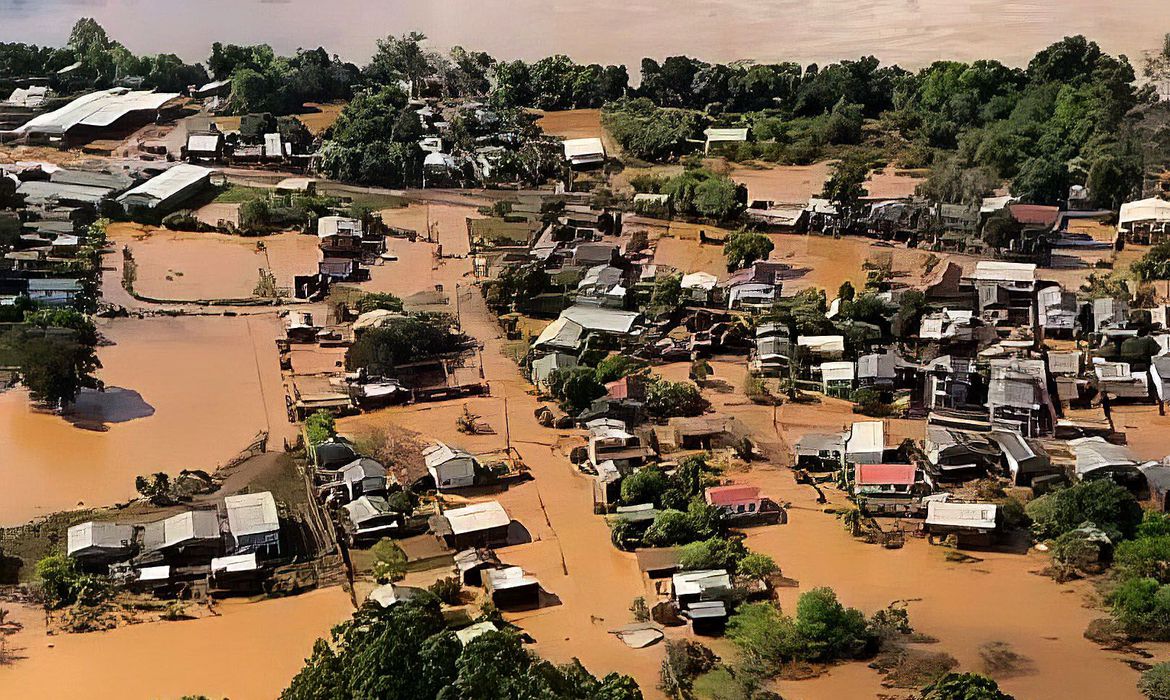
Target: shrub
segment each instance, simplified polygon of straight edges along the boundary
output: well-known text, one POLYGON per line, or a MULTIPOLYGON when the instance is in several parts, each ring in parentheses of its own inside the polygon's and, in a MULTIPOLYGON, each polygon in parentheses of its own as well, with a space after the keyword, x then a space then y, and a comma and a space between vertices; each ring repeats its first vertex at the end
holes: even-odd
POLYGON ((377 292, 364 294, 354 302, 355 310, 359 313, 365 313, 375 310, 385 310, 395 312, 402 312, 404 308, 402 299, 391 293, 377 292))
POLYGON ((727 634, 740 650, 750 659, 776 672, 779 665, 793 661, 827 662, 840 659, 859 658, 876 650, 877 638, 860 610, 843 606, 830 588, 817 588, 802 594, 798 601, 796 615, 792 617, 785 615, 772 603, 755 603, 741 606, 729 620, 727 634))
POLYGON ((1163 535, 1150 537, 1141 537, 1137 539, 1120 543, 1115 550, 1115 564, 1119 574, 1126 578, 1152 578, 1163 584, 1170 583, 1170 536, 1163 535))
POLYGON ((622 502, 627 505, 636 505, 648 503, 661 504, 663 494, 670 484, 667 477, 660 469, 649 467, 640 470, 624 478, 621 485, 621 494, 622 502))
POLYGON ((1143 673, 1138 685, 1140 691, 1150 700, 1170 700, 1170 663, 1164 662, 1151 667, 1143 673))
POLYGON ((309 416, 305 422, 305 426, 310 446, 316 446, 335 436, 336 435, 334 415, 324 410, 318 410, 309 416))
POLYGON ((755 579, 764 579, 781 572, 775 561, 771 556, 756 552, 748 552, 738 563, 737 574, 755 579))
POLYGON ((732 571, 736 571, 741 561, 747 555, 747 551, 740 540, 713 537, 708 539, 690 543, 682 547, 679 556, 680 567, 684 570, 725 569, 732 571))
POLYGON ((458 605, 461 601, 462 584, 459 576, 452 576, 450 577, 442 578, 434 582, 428 589, 432 593, 444 603, 450 605, 458 605))
POLYGON ((1127 634, 1141 639, 1160 640, 1170 639, 1170 586, 1163 585, 1153 578, 1132 578, 1122 582, 1109 596, 1113 617, 1127 634))
POLYGON ((702 414, 707 405, 696 385, 690 382, 674 382, 656 377, 647 387, 645 407, 649 414, 658 418, 665 418, 683 416, 696 416, 702 414))
POLYGON ((1123 487, 1107 479, 1084 482, 1045 495, 1029 503, 1025 510, 1033 522, 1033 534, 1039 539, 1052 539, 1076 528, 1087 521, 1102 529, 1114 542, 1132 537, 1143 517, 1141 508, 1131 493, 1123 487))
POLYGON ((104 582, 99 578, 81 571, 72 557, 62 553, 56 553, 39 560, 36 565, 36 580, 46 607, 52 609, 63 607, 77 603, 84 605, 93 605, 103 597, 106 590, 104 582))
POLYGON ((375 560, 373 572, 375 578, 380 584, 402 580, 405 576, 407 568, 407 556, 398 544, 387 538, 383 538, 373 545, 371 552, 375 560))
POLYGON ((963 673, 965 674, 949 673, 941 679, 923 689, 922 700, 1013 700, 1013 697, 1000 691, 997 683, 991 679, 977 674, 963 673))
POLYGON ((768 237, 758 233, 741 231, 729 235, 724 246, 724 255, 727 261, 728 270, 735 270, 749 266, 760 260, 766 260, 775 247, 773 242, 768 237))

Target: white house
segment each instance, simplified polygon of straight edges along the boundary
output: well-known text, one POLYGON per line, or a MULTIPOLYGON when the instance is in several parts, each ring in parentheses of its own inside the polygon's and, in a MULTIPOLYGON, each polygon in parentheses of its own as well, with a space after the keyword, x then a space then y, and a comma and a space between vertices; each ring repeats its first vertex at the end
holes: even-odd
POLYGON ((853 423, 845 445, 846 461, 855 464, 880 464, 884 462, 883 458, 885 446, 884 433, 884 424, 880 421, 861 421, 853 423))
POLYGON ((604 162, 606 157, 605 148, 600 138, 593 137, 591 138, 569 139, 563 142, 565 156, 572 167, 583 167, 604 162))
POLYGON ((437 489, 441 490, 474 486, 476 470, 480 467, 480 463, 473 455, 459 448, 453 448, 441 442, 424 449, 423 454, 427 469, 434 479, 437 489))

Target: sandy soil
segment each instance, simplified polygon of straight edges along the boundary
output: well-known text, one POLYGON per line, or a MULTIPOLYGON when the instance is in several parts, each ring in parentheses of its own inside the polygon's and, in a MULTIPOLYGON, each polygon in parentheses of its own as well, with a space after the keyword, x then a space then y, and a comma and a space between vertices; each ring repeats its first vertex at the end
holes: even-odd
POLYGON ((122 246, 129 245, 137 265, 135 291, 148 297, 177 300, 250 297, 257 283, 260 269, 269 269, 275 276, 279 286, 291 289, 294 275, 315 273, 320 254, 315 236, 290 232, 255 238, 211 233, 180 232, 119 223, 110 227, 109 236, 120 257, 122 246))
MULTIPOLYGON (((314 135, 318 135, 333 124, 337 119, 345 105, 344 103, 305 103, 306 111, 295 115, 314 135)), ((240 116, 216 116, 214 121, 218 129, 222 131, 234 131, 239 129, 241 120, 240 116)))
POLYGON ((276 446, 291 431, 284 414, 280 377, 274 341, 281 329, 274 314, 244 318, 200 317, 121 319, 100 322, 99 331, 115 344, 98 350, 104 366, 99 375, 108 388, 104 394, 85 392, 79 402, 79 410, 88 420, 104 420, 105 432, 81 429, 58 416, 32 410, 24 392, 15 390, 0 394, 0 444, 4 444, 5 458, 0 461, 0 525, 15 525, 40 515, 84 505, 105 505, 135 496, 135 475, 192 468, 210 469, 234 456, 261 430, 271 430, 276 446))
POLYGON ((16 608, 13 614, 26 628, 12 639, 15 649, 22 658, 12 665, 0 666, 0 696, 61 700, 82 696, 96 700, 171 698, 190 695, 246 700, 275 698, 299 670, 317 638, 328 635, 329 628, 349 617, 352 610, 349 595, 335 587, 286 598, 253 603, 232 599, 217 605, 219 616, 179 622, 163 622, 135 625, 98 633, 46 636, 42 612, 27 608, 16 608), (262 662, 262 671, 255 663, 245 663, 246 658, 262 662))

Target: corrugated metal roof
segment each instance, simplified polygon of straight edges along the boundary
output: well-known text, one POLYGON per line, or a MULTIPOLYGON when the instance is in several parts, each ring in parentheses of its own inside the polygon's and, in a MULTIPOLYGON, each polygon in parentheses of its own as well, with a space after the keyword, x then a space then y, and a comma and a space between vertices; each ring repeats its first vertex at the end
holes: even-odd
POLYGON ((78 125, 100 127, 109 126, 131 112, 146 110, 157 110, 171 100, 181 96, 177 93, 158 93, 143 91, 129 91, 123 88, 116 88, 85 95, 56 110, 38 116, 13 131, 19 134, 34 133, 63 134, 78 125))
POLYGON ((121 195, 117 200, 124 201, 131 197, 144 197, 157 202, 164 201, 203 179, 207 179, 214 171, 208 168, 189 164, 180 164, 170 169, 121 195))
POLYGON ((231 533, 235 536, 269 533, 279 530, 279 519, 274 497, 270 492, 251 493, 225 497, 224 502, 231 533))
POLYGON ((442 514, 448 522, 452 533, 457 535, 472 532, 476 532, 509 525, 511 520, 504 508, 497 501, 489 501, 464 507, 447 510, 442 514))
POLYGON ((964 528, 994 530, 996 526, 996 518, 997 506, 992 504, 975 504, 946 502, 933 500, 928 502, 927 517, 926 521, 927 525, 964 528))

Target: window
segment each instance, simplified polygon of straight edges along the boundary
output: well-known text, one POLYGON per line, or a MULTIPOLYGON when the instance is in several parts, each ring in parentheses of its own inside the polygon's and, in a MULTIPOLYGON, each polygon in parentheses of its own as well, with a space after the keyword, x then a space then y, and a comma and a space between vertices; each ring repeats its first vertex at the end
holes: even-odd
POLYGON ((754 512, 756 508, 756 504, 751 502, 748 506, 748 512, 754 512))

